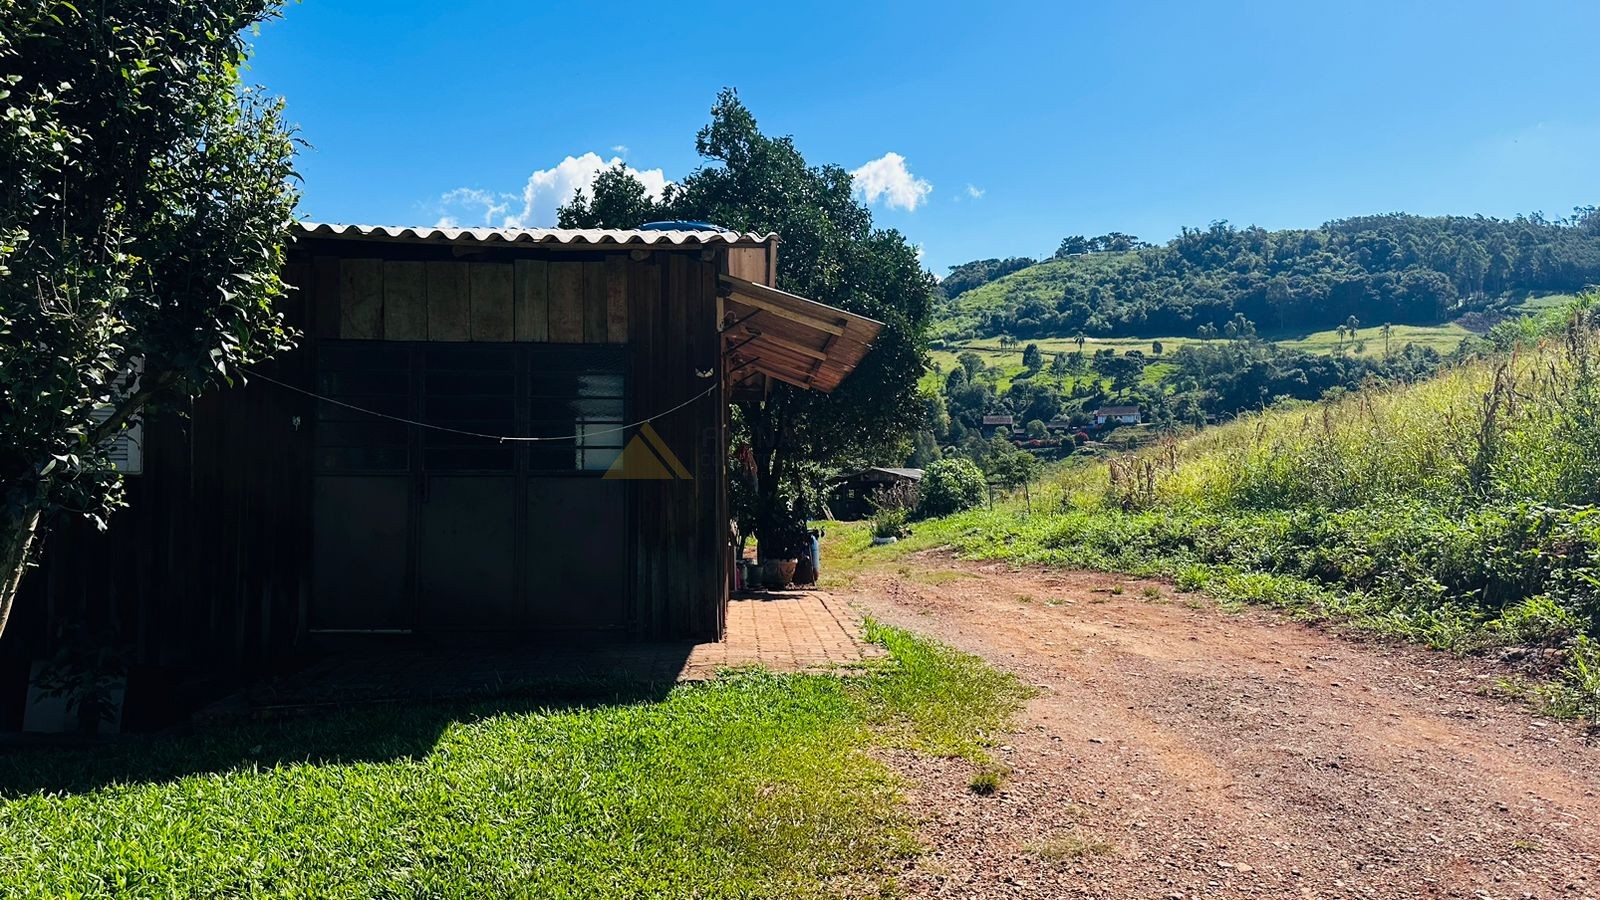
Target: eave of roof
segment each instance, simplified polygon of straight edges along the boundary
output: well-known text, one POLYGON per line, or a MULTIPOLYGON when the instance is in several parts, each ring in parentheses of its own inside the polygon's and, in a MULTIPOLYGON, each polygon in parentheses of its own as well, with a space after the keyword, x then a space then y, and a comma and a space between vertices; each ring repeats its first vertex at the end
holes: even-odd
POLYGON ((724 309, 721 325, 727 369, 734 384, 753 372, 801 387, 829 392, 837 388, 864 357, 883 327, 881 322, 767 286, 728 275, 720 275, 719 291, 724 309))
POLYGON ((729 247, 747 247, 764 246, 778 240, 777 234, 762 235, 751 232, 687 230, 551 229, 408 227, 300 222, 293 227, 295 237, 463 245, 529 244, 569 248, 614 247, 672 249, 710 246, 729 247))

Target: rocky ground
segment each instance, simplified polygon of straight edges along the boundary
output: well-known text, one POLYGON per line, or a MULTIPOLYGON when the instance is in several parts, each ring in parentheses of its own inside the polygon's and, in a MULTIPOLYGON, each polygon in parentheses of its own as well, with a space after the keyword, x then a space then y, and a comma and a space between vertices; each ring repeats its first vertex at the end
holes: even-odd
POLYGON ((1301 625, 1265 611, 1230 612, 1161 583, 1101 575, 970 564, 926 554, 894 573, 864 573, 839 594, 879 620, 919 631, 981 656, 1039 688, 1014 732, 993 753, 1007 771, 997 792, 984 797, 968 789, 975 770, 964 761, 899 758, 930 849, 899 877, 907 894, 934 897, 1365 897, 1600 898, 1600 741, 1577 725, 1549 720, 1491 690, 1503 672, 1490 664, 1301 625))

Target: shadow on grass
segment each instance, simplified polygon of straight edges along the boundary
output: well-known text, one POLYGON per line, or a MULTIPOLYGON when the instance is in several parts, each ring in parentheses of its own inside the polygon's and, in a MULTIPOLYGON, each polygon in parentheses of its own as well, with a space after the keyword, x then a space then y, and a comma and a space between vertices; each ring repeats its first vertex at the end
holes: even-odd
POLYGON ((675 686, 674 681, 618 677, 614 678, 551 678, 510 686, 492 696, 419 702, 395 698, 351 707, 190 727, 179 733, 123 737, 105 743, 75 747, 29 747, 0 752, 0 799, 13 799, 32 794, 82 794, 121 784, 161 783, 191 776, 304 764, 342 764, 420 759, 430 753, 448 727, 496 716, 571 711, 662 701, 675 686))

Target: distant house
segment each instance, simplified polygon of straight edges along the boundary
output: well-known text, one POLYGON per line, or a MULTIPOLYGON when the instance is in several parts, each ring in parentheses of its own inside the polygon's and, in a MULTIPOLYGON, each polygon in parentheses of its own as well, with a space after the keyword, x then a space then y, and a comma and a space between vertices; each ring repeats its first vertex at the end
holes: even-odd
POLYGON ((829 508, 834 518, 847 521, 865 518, 874 512, 876 495, 882 490, 901 484, 918 485, 922 479, 924 470, 913 468, 870 467, 861 471, 840 477, 833 482, 829 497, 829 508))
POLYGON ((1062 417, 1054 417, 1046 423, 1047 430, 1053 432, 1070 431, 1075 429, 1071 419, 1062 417))
POLYGON ((1015 424, 1014 416, 1009 414, 990 414, 983 416, 981 423, 981 431, 985 437, 991 437, 1002 430, 1008 433, 1014 430, 1015 424))
POLYGON ((1096 426, 1102 426, 1108 424, 1139 424, 1142 420, 1141 410, 1138 405, 1130 406, 1111 406, 1098 408, 1094 414, 1096 426))

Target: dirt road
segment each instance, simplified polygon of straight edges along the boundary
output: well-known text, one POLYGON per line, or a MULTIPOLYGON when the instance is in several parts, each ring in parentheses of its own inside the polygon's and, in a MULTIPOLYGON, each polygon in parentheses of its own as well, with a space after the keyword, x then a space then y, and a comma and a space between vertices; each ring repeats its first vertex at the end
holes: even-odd
POLYGON ((901 884, 914 897, 1423 897, 1600 898, 1600 743, 1577 727, 1536 717, 1527 706, 1485 694, 1497 675, 1489 665, 1424 650, 1343 636, 1259 611, 1232 613, 1162 584, 1110 576, 967 564, 925 555, 895 574, 864 574, 840 593, 880 620, 922 632, 985 658, 1040 688, 1018 726, 994 755, 1011 770, 999 793, 984 798, 967 790, 974 770, 961 761, 902 760, 931 851, 904 872, 901 884))

